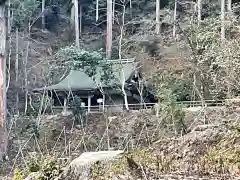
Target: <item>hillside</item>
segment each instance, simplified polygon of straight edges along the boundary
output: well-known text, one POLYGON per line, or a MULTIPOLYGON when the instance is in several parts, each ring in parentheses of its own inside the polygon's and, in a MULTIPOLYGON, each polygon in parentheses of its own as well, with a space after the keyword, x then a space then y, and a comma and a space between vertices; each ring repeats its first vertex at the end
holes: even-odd
MULTIPOLYGON (((239 146, 239 131, 238 112, 228 113, 228 109, 224 108, 211 108, 193 112, 187 112, 185 119, 188 129, 188 133, 184 134, 174 135, 171 131, 171 127, 167 127, 148 111, 136 112, 131 112, 127 114, 108 117, 107 122, 104 116, 94 115, 88 118, 87 123, 84 127, 78 126, 72 129, 70 122, 70 117, 65 118, 60 115, 46 116, 41 120, 40 135, 39 139, 30 138, 29 133, 32 129, 25 130, 25 124, 29 124, 29 119, 23 120, 22 118, 17 120, 18 124, 13 130, 11 134, 10 147, 10 157, 13 161, 3 164, 1 168, 1 174, 9 171, 13 167, 12 162, 20 169, 25 168, 25 170, 35 166, 49 156, 59 158, 60 167, 68 165, 72 159, 76 158, 83 152, 88 151, 105 150, 109 149, 114 150, 122 149, 126 152, 116 160, 111 160, 106 164, 103 162, 91 166, 97 170, 87 176, 91 179, 135 179, 137 177, 141 179, 168 179, 197 179, 201 178, 206 179, 212 178, 217 179, 232 179, 239 176, 239 156, 238 152, 239 146), (130 165, 128 158, 132 159, 140 168, 130 165), (19 152, 18 145, 22 146, 22 152, 19 152), (27 168, 25 162, 29 165, 27 168), (64 133, 60 132, 64 129, 64 133), (66 162, 62 161, 66 158, 66 162), (104 173, 101 169, 105 169, 104 173), (111 124, 107 125, 108 121, 111 124)), ((81 169, 76 173, 81 174, 81 169)), ((78 174, 72 173, 72 177, 78 174)), ((23 171, 28 174, 30 171, 23 171)), ((39 173, 43 173, 42 169, 39 173)))
MULTIPOLYGON (((94 97, 96 92, 101 93, 102 100, 111 93, 107 88, 72 90, 57 90, 37 92, 34 89, 58 83, 72 70, 84 72, 95 81, 96 69, 103 69, 100 73, 101 84, 114 79, 111 70, 111 64, 106 57, 107 21, 106 0, 98 1, 99 5, 97 10, 96 0, 89 1, 79 0, 79 21, 81 26, 79 41, 76 41, 73 17, 73 4, 69 1, 46 0, 44 14, 45 19, 43 27, 41 16, 42 1, 36 0, 10 1, 9 11, 11 23, 7 39, 7 95, 8 115, 7 119, 8 139, 8 160, 0 164, 0 178, 17 180, 30 179, 107 179, 121 180, 150 179, 236 179, 240 176, 239 131, 239 111, 235 104, 224 104, 214 107, 208 107, 204 100, 219 100, 235 98, 239 95, 240 51, 238 2, 231 2, 231 11, 227 1, 225 15, 221 17, 221 4, 217 1, 202 1, 200 12, 197 8, 197 2, 179 0, 175 2, 166 0, 160 2, 159 16, 160 20, 160 33, 156 33, 156 0, 115 0, 112 33, 112 59, 134 58, 140 65, 130 73, 140 72, 136 82, 126 80, 120 88, 121 104, 112 104, 122 107, 120 112, 113 112, 100 103, 97 112, 87 109, 82 110, 82 105, 72 103, 78 100, 75 95, 79 96, 82 103, 84 98, 89 104, 89 96, 94 97), (142 105, 136 110, 127 109, 125 96, 134 96, 125 92, 132 87, 134 82, 142 104, 143 89, 154 94, 158 101, 151 109, 142 105), (61 112, 63 107, 55 107, 53 97, 56 92, 60 94, 57 98, 67 96, 66 104, 72 109, 68 115, 61 112), (195 111, 187 108, 180 101, 200 101, 202 106, 195 111), (99 157, 91 152, 110 151, 99 157), (106 154, 113 157, 105 160, 106 154), (158 117, 155 108, 159 107, 158 117)), ((87 80, 78 78, 79 83, 87 80)), ((109 89, 118 88, 112 85, 109 89)))

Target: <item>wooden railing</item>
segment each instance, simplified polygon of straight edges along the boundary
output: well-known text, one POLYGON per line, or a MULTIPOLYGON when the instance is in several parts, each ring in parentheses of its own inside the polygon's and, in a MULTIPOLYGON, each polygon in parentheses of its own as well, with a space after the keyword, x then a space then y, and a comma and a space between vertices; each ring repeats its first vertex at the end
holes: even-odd
MULTIPOLYGON (((206 100, 205 102, 204 100, 204 105, 202 101, 183 101, 176 103, 183 105, 184 108, 194 107, 198 107, 203 105, 208 107, 211 106, 224 106, 226 101, 224 100, 217 100, 219 101, 213 100, 206 100)), ((85 106, 85 109, 90 113, 97 113, 102 112, 111 108, 119 108, 119 111, 124 110, 126 109, 125 104, 115 104, 111 105, 104 105, 104 109, 102 105, 101 106, 97 105, 98 106, 93 106, 87 107, 89 106, 85 106)), ((150 109, 154 107, 156 103, 139 103, 135 104, 128 104, 129 110, 137 110, 146 109, 150 109)), ((53 107, 53 109, 61 109, 64 107, 53 107)), ((70 109, 69 107, 68 109, 70 109)))
MULTIPOLYGON (((101 105, 93 106, 87 107, 89 106, 85 106, 85 109, 89 111, 90 112, 101 112, 108 109, 113 108, 119 108, 119 110, 123 110, 126 109, 124 104, 114 104, 116 105, 112 104, 114 105, 104 105, 104 107, 101 105)), ((154 103, 142 103, 137 104, 128 104, 129 110, 134 110, 147 109, 151 108, 156 104, 154 103)), ((63 109, 63 107, 59 106, 54 106, 53 109, 63 109)), ((66 109, 70 109, 72 108, 68 108, 66 109)))
MULTIPOLYGON (((115 105, 104 105, 104 108, 103 108, 102 104, 101 106, 90 106, 90 112, 103 111, 103 109, 116 108, 119 108, 121 110, 122 108, 122 110, 126 109, 126 108, 125 104, 119 104, 115 105)), ((151 108, 156 104, 154 103, 142 103, 137 104, 128 104, 129 110, 134 110, 147 109, 151 108)), ((86 109, 88 108, 86 105, 86 109)))
POLYGON ((203 106, 201 105, 208 106, 221 106, 225 105, 225 100, 205 100, 204 102, 202 101, 181 101, 176 103, 181 104, 185 106, 186 107, 190 107, 203 106))
POLYGON ((124 64, 125 63, 131 63, 135 61, 135 58, 130 58, 126 59, 119 59, 107 60, 112 63, 116 64, 120 63, 118 64, 122 63, 124 64))

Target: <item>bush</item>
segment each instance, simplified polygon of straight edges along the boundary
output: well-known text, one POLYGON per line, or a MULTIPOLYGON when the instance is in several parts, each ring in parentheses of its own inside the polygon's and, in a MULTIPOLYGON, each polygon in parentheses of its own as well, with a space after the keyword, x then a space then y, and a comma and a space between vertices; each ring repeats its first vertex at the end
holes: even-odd
POLYGON ((169 87, 172 91, 173 94, 175 94, 177 102, 178 101, 188 101, 192 100, 193 96, 193 89, 189 81, 185 79, 175 79, 169 86, 169 87))
POLYGON ((23 180, 23 176, 19 169, 17 168, 14 169, 14 174, 12 180, 23 180))
POLYGON ((27 158, 26 163, 27 163, 27 167, 23 172, 23 174, 28 175, 34 172, 37 172, 37 179, 42 180, 54 179, 58 177, 61 174, 63 165, 58 161, 56 157, 52 156, 41 157, 37 155, 35 155, 27 158))
POLYGON ((168 88, 174 95, 176 99, 176 101, 189 101, 196 98, 193 93, 193 87, 190 76, 186 74, 181 75, 177 73, 176 73, 174 69, 168 69, 164 71, 157 73, 155 77, 155 84, 157 84, 156 89, 160 88, 159 87, 159 84, 164 84, 166 88, 168 88))
POLYGON ((76 124, 79 124, 84 125, 80 123, 82 123, 85 122, 86 118, 86 111, 85 107, 82 107, 82 103, 81 105, 82 101, 81 98, 77 96, 75 96, 71 102, 70 105, 70 109, 71 107, 75 120, 76 124))
POLYGON ((169 87, 164 84, 159 84, 157 92, 161 113, 160 115, 163 120, 164 124, 164 125, 169 126, 177 133, 183 130, 185 133, 186 131, 186 125, 184 124, 184 120, 185 114, 182 108, 183 108, 182 105, 177 104, 177 99, 175 94, 173 94, 172 90, 168 88, 169 87))
POLYGON ((88 76, 94 79, 96 75, 100 73, 101 82, 102 80, 105 84, 109 83, 109 79, 113 80, 116 78, 113 74, 112 64, 105 58, 103 56, 100 52, 96 51, 87 51, 83 49, 81 49, 75 46, 66 46, 66 47, 59 50, 56 56, 57 56, 58 61, 56 64, 52 64, 53 70, 57 68, 60 68, 72 70, 81 70, 85 72, 88 76))
POLYGON ((11 9, 13 13, 13 27, 24 28, 29 25, 28 24, 28 23, 33 21, 36 17, 37 14, 39 13, 40 9, 38 8, 40 4, 40 2, 36 0, 22 0, 24 1, 17 0, 13 0, 15 1, 11 1, 11 9))

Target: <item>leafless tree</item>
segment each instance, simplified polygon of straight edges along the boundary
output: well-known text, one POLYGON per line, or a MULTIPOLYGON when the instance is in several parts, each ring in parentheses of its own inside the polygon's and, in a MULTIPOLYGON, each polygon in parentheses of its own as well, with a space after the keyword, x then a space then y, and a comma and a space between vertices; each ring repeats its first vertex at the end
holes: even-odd
MULTIPOLYGON (((28 39, 27 44, 25 57, 23 61, 24 69, 24 79, 25 95, 25 115, 27 114, 28 106, 28 93, 29 95, 28 88, 28 76, 27 67, 29 55, 30 42, 28 39)), ((31 25, 29 21, 28 28, 28 35, 26 36, 30 36, 31 25)))
MULTIPOLYGON (((122 14, 122 24, 120 28, 120 33, 121 31, 119 41, 119 58, 121 62, 122 56, 122 42, 124 31, 125 21, 126 5, 126 1, 124 0, 122 0, 123 9, 122 14)), ((125 84, 126 80, 125 77, 125 73, 123 68, 123 66, 121 70, 122 80, 122 90, 124 97, 124 101, 125 107, 128 111, 129 109, 129 108, 127 96, 125 89, 125 84)))

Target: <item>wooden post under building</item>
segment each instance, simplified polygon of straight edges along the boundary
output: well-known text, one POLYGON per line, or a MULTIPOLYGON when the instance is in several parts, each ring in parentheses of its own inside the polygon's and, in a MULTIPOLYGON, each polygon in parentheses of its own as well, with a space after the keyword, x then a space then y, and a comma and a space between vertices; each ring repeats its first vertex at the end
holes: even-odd
POLYGON ((90 95, 88 95, 88 113, 90 113, 91 109, 91 100, 92 96, 90 95))

